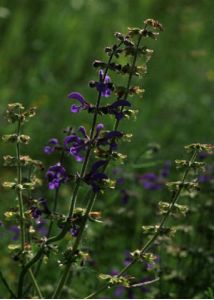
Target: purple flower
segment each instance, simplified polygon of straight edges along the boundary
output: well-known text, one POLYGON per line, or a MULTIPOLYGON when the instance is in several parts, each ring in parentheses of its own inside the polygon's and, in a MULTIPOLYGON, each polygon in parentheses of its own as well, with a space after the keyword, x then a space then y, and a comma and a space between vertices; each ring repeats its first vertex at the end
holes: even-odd
POLYGON ((130 107, 131 105, 129 101, 120 99, 122 100, 120 100, 115 101, 112 105, 103 106, 99 108, 99 112, 104 114, 108 114, 115 115, 115 116, 117 120, 121 120, 125 115, 125 111, 122 110, 122 108, 126 107, 130 107))
POLYGON ((41 210, 36 207, 37 206, 32 206, 31 209, 31 214, 34 219, 38 219, 41 215, 42 214, 41 210))
POLYGON ((100 133, 104 128, 104 124, 101 123, 96 126, 96 131, 94 139, 97 139, 100 134, 100 133))
POLYGON ((109 97, 111 94, 112 89, 113 87, 112 88, 111 78, 107 75, 106 74, 104 79, 104 74, 103 70, 100 70, 99 73, 99 82, 95 82, 95 86, 98 92, 100 92, 102 97, 109 97))
POLYGON ((163 166, 161 170, 160 169, 159 174, 157 174, 153 172, 149 172, 139 176, 139 181, 142 185, 143 183, 144 188, 150 190, 159 190, 163 188, 165 184, 166 180, 166 179, 169 175, 170 171, 170 162, 168 161, 166 161, 163 166))
POLYGON ((145 173, 145 174, 139 177, 139 181, 142 185, 143 183, 144 188, 150 190, 158 190, 162 188, 162 184, 159 180, 159 176, 154 173, 145 173))
POLYGON ((79 232, 79 229, 77 225, 75 224, 74 223, 70 229, 70 232, 73 237, 77 237, 79 232))
POLYGON ((121 120, 124 116, 124 112, 122 110, 123 107, 130 107, 131 105, 129 101, 125 100, 118 100, 108 107, 108 113, 111 114, 115 115, 115 116, 117 120, 121 120))
POLYGON ((103 146, 109 146, 109 150, 114 151, 112 150, 116 150, 117 146, 117 139, 121 138, 123 135, 124 134, 119 131, 114 130, 112 131, 106 132, 103 136, 97 139, 97 145, 98 147, 103 146))
POLYGON ((203 160, 209 157, 209 156, 213 156, 214 154, 214 152, 210 152, 202 151, 200 153, 199 151, 198 158, 201 160, 203 160))
POLYGON ((58 144, 58 140, 55 138, 53 138, 48 141, 48 145, 44 147, 44 151, 46 154, 50 154, 54 152, 56 147, 58 144))
POLYGON ((80 102, 80 105, 79 106, 75 104, 74 103, 71 107, 71 112, 76 113, 80 112, 82 110, 87 110, 90 106, 88 102, 87 103, 85 99, 80 93, 76 92, 73 92, 68 95, 68 98, 73 99, 74 99, 80 102))
POLYGON ((203 151, 202 151, 198 153, 198 156, 200 160, 203 160, 208 157, 209 154, 207 152, 203 151))
POLYGON ((41 212, 47 214, 51 214, 51 213, 49 209, 47 204, 47 200, 46 200, 43 198, 39 198, 38 201, 40 206, 43 208, 41 212))
POLYGON ((49 189, 57 189, 60 187, 61 183, 65 183, 68 179, 68 177, 66 171, 59 162, 55 165, 50 167, 46 173, 46 177, 48 180, 48 185, 49 189))
POLYGON ((207 167, 204 173, 200 174, 198 179, 199 183, 208 183, 212 181, 213 179, 214 181, 214 165, 211 165, 207 166, 207 167))
POLYGON ((84 180, 87 184, 92 186, 93 191, 96 192, 100 191, 100 188, 103 182, 103 180, 108 178, 107 175, 106 175, 101 171, 99 169, 105 166, 106 162, 105 160, 100 160, 93 164, 92 167, 91 171, 87 174, 85 175, 84 180))
POLYGON ((64 141, 64 145, 67 152, 69 152, 74 158, 75 156, 76 161, 80 162, 83 161, 84 158, 83 153, 87 150, 89 142, 89 137, 87 136, 85 128, 82 125, 78 130, 82 135, 83 137, 78 136, 76 133, 72 133, 71 135, 65 137, 64 141))
POLYGON ((203 175, 200 175, 198 179, 199 183, 205 183, 209 182, 212 178, 211 176, 206 174, 201 174, 203 175))

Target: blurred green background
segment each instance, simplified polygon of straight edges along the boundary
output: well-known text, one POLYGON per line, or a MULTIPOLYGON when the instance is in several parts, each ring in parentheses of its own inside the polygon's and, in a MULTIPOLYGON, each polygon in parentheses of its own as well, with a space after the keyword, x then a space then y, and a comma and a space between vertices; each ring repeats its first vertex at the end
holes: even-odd
MULTIPOLYGON (((124 122, 124 127, 135 134, 133 140, 126 148, 131 158, 136 159, 143 148, 150 143, 157 143, 161 145, 162 149, 160 154, 162 159, 173 159, 182 157, 183 146, 194 142, 209 143, 213 141, 214 108, 213 99, 214 65, 214 25, 213 18, 214 0, 181 0, 177 1, 167 0, 110 0, 106 1, 96 0, 0 0, 0 30, 1 34, 0 43, 0 111, 1 117, 0 135, 8 133, 12 130, 11 126, 6 127, 6 122, 3 117, 7 104, 11 102, 23 102, 26 106, 35 105, 38 109, 38 114, 28 125, 27 132, 33 136, 28 150, 34 158, 42 159, 47 165, 51 159, 43 156, 43 147, 49 138, 62 136, 62 129, 70 125, 84 124, 87 128, 90 118, 84 113, 77 116, 70 113, 70 102, 67 98, 67 94, 72 91, 78 91, 93 102, 94 92, 88 88, 88 81, 96 78, 97 74, 92 67, 92 62, 96 59, 103 59, 105 55, 103 49, 114 42, 114 31, 120 31, 125 33, 128 26, 141 26, 145 18, 153 18, 159 20, 163 25, 165 30, 151 46, 155 51, 148 67, 148 73, 141 83, 145 90, 144 99, 136 102, 136 107, 140 110, 137 120, 131 123, 124 122)), ((11 148, 4 145, 0 154, 11 154, 11 148)), ((121 250, 129 246, 129 242, 124 238, 121 243, 121 250)), ((6 179, 2 166, 0 170, 1 182, 6 179)), ((108 261, 109 257, 107 253, 99 260, 104 262, 108 261)), ((116 246, 117 239, 111 244, 116 246)), ((121 261, 121 252, 117 259, 121 261)))
MULTIPOLYGON (((149 65, 148 72, 143 84, 146 91, 143 102, 138 103, 140 114, 138 120, 133 126, 135 133, 134 143, 142 143, 154 141, 160 143, 170 153, 182 148, 184 144, 194 142, 210 142, 213 137, 212 125, 214 121, 213 110, 214 106, 212 97, 214 76, 213 37, 214 22, 212 13, 214 4, 212 0, 186 0, 173 1, 167 0, 121 1, 117 0, 101 1, 96 0, 48 1, 43 0, 31 1, 6 1, 2 0, 0 13, 1 43, 0 52, 1 68, 0 73, 1 115, 4 111, 7 103, 11 101, 23 101, 29 105, 37 105, 39 116, 32 126, 32 130, 36 135, 36 141, 33 148, 37 156, 41 150, 43 145, 50 136, 56 135, 56 124, 62 128, 79 119, 70 114, 67 94, 71 91, 81 91, 86 98, 93 97, 93 93, 87 86, 89 80, 95 78, 96 74, 91 66, 93 60, 104 57, 103 50, 105 46, 113 43, 113 33, 117 31, 126 32, 127 26, 140 26, 145 18, 152 17, 157 19, 164 25, 165 31, 153 46, 155 53, 149 65)), ((1 134, 4 126, 1 126, 1 134)))

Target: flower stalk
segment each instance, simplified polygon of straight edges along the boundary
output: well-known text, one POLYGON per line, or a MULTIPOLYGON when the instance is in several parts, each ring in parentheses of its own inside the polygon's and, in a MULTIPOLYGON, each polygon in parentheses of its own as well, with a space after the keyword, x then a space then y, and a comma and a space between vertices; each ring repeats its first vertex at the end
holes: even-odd
MULTIPOLYGON (((21 190, 22 182, 22 170, 20 160, 20 142, 19 138, 21 134, 21 122, 20 117, 18 121, 17 132, 17 136, 16 149, 17 167, 17 180, 18 188, 17 193, 19 205, 20 219, 21 240, 21 246, 22 252, 24 252, 25 244, 25 223, 24 218, 25 220, 24 213, 24 207, 22 195, 22 188, 21 190)), ((19 113, 20 115, 20 110, 19 113)))
MULTIPOLYGON (((81 238, 85 228, 89 214, 94 203, 97 197, 98 193, 95 193, 91 198, 88 203, 88 205, 84 219, 80 227, 80 231, 74 244, 72 253, 70 261, 66 267, 60 280, 55 292, 54 291, 53 298, 58 298, 64 285, 65 284, 72 266, 73 261, 73 257, 75 254, 81 241, 81 238)), ((138 50, 142 39, 142 35, 139 35, 135 52, 131 68, 131 71, 129 75, 127 85, 126 87, 124 99, 127 100, 129 93, 129 89, 132 81, 133 73, 135 67, 138 54, 138 50)), ((96 124, 97 116, 101 98, 101 92, 99 92, 98 97, 96 108, 93 120, 91 133, 90 138, 90 140, 93 140, 93 137, 96 124)), ((81 173, 80 178, 84 176, 87 165, 88 160, 91 150, 89 146, 86 156, 81 173)), ((105 77, 107 73, 109 64, 111 63, 111 59, 113 58, 113 54, 112 54, 109 59, 103 78, 105 78, 105 77)), ((117 120, 114 126, 113 130, 117 130, 120 120, 117 120)), ((74 201, 72 201, 72 205, 70 211, 69 216, 71 216, 74 208, 74 201)), ((106 163, 103 170, 105 170, 110 160, 110 159, 106 161, 106 163)), ((122 106, 121 109, 121 113, 123 109, 123 107, 122 106)), ((76 197, 76 192, 75 195, 76 197)))

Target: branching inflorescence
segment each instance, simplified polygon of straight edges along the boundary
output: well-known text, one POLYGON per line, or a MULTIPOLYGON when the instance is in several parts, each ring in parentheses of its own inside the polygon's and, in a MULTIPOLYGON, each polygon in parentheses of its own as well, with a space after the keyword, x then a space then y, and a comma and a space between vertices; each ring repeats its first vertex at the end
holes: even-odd
MULTIPOLYGON (((121 122, 136 115, 137 111, 133 109, 135 103, 128 98, 143 94, 143 89, 132 82, 135 77, 141 78, 146 72, 146 67, 153 51, 141 43, 148 38, 156 39, 163 26, 157 21, 149 19, 144 22, 144 28, 129 28, 126 36, 118 32, 115 35, 117 41, 114 45, 105 49, 108 58, 107 62, 96 60, 93 65, 98 71, 98 80, 89 81, 89 86, 97 91, 97 100, 95 104, 87 100, 79 92, 71 92, 68 96, 71 102, 71 113, 89 113, 92 117, 92 123, 89 131, 83 125, 77 129, 71 128, 65 129, 65 136, 62 143, 56 138, 51 138, 43 150, 45 154, 50 155, 55 152, 59 152, 59 160, 47 170, 45 176, 49 188, 54 194, 53 208, 49 208, 44 198, 35 199, 30 192, 42 183, 35 175, 35 171, 43 169, 42 163, 25 155, 21 155, 21 145, 28 143, 30 138, 22 133, 23 124, 35 114, 35 109, 25 110, 21 104, 17 103, 8 105, 7 116, 9 121, 17 124, 17 133, 3 136, 4 142, 12 142, 16 144, 16 156, 4 156, 5 166, 15 166, 17 170, 17 177, 15 182, 5 182, 4 186, 15 190, 18 201, 18 210, 11 212, 20 230, 20 246, 15 249, 16 258, 20 263, 20 271, 17 294, 18 298, 28 297, 33 285, 38 297, 43 298, 41 291, 36 279, 39 273, 44 257, 50 255, 51 251, 56 251, 59 244, 67 234, 72 234, 73 245, 67 248, 64 254, 63 270, 52 297, 59 298, 68 278, 73 265, 84 255, 80 249, 82 239, 88 220, 96 221, 99 216, 93 210, 96 199, 101 197, 104 190, 114 188, 115 182, 108 176, 107 167, 112 160, 122 162, 127 156, 118 152, 118 144, 124 140, 130 140, 131 135, 118 129, 121 122), (68 212, 65 216, 58 213, 58 199, 60 195, 60 187, 65 184, 72 185, 72 192, 68 212), (66 156, 70 157, 80 165, 80 171, 70 175, 64 163, 66 156), (99 118, 104 116, 113 118, 115 122, 113 128, 109 130, 103 123, 99 123, 99 118), (80 187, 85 187, 85 192, 87 196, 87 202, 84 208, 77 207, 80 199, 80 187), (127 79, 126 85, 118 85, 110 79, 110 72, 115 73, 115 77, 122 76, 127 79), (49 222, 48 228, 40 235, 35 229, 36 224, 42 224, 44 216, 49 222), (143 58, 143 65, 138 65, 137 58, 143 58), (31 283, 27 285, 25 280, 28 275, 31 283), (38 248, 31 248, 34 240, 38 248), (53 235, 54 226, 57 233, 53 235), (111 97, 113 101, 109 104, 111 97), (123 59, 123 64, 119 62, 123 59), (24 177, 25 173, 29 175, 24 177)), ((159 236, 170 233, 171 229, 165 227, 166 222, 183 191, 199 188, 195 178, 187 182, 187 178, 192 171, 197 171, 201 166, 196 160, 198 153, 210 151, 212 147, 208 145, 193 144, 189 146, 192 155, 189 161, 177 161, 178 165, 185 169, 181 181, 167 184, 172 192, 171 201, 160 204, 163 216, 161 222, 155 226, 143 227, 143 231, 151 236, 145 246, 131 253, 132 258, 129 264, 116 275, 103 274, 99 277, 107 282, 87 298, 94 297, 107 288, 122 285, 128 288, 155 283, 159 278, 142 283, 138 283, 128 276, 127 272, 136 262, 143 261, 153 262, 156 258, 153 254, 147 252, 155 242, 159 236)), ((1 277, 11 296, 16 295, 9 286, 1 272, 1 277)))

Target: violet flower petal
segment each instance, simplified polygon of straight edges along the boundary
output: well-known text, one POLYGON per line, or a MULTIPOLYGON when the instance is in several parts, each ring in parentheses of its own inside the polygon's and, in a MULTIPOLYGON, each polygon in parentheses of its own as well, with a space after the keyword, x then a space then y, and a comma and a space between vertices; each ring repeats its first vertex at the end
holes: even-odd
POLYGON ((77 100, 78 101, 83 105, 86 103, 87 103, 85 99, 80 93, 76 92, 73 92, 69 94, 68 97, 68 98, 77 100))

